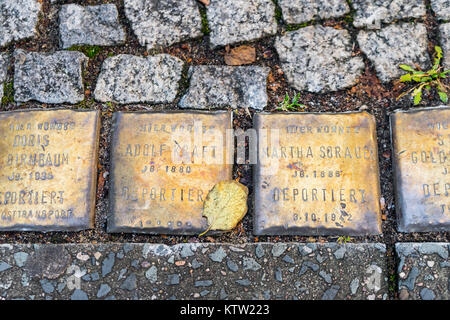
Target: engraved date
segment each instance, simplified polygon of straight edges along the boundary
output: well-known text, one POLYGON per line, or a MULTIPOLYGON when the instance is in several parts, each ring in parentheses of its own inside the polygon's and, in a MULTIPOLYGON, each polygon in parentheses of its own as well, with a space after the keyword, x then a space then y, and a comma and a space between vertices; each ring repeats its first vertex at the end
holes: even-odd
POLYGON ((141 171, 141 173, 149 173, 160 172, 161 170, 169 174, 170 173, 179 173, 183 174, 184 173, 189 174, 192 172, 192 168, 189 166, 164 166, 163 168, 153 165, 146 165, 141 171))
POLYGON ((13 172, 8 178, 9 181, 21 181, 25 179, 28 176, 29 180, 40 181, 52 180, 55 178, 54 177, 53 173, 43 171, 45 172, 39 172, 19 173, 13 172))
POLYGON ((301 213, 294 213, 292 217, 292 221, 297 224, 298 223, 310 223, 308 222, 317 223, 334 223, 338 227, 344 227, 344 224, 352 221, 352 215, 344 210, 340 210, 340 212, 324 213, 307 212, 301 213))
POLYGON ((292 176, 294 178, 311 178, 309 177, 316 178, 338 178, 342 177, 343 173, 342 170, 314 170, 309 173, 308 173, 304 170, 299 169, 301 170, 295 170, 292 176))

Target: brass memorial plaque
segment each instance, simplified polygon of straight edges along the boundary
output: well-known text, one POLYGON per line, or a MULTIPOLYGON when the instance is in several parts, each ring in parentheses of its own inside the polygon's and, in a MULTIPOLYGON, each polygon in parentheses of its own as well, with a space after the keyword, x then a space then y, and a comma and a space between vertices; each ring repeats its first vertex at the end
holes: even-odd
POLYGON ((262 113, 255 116, 254 124, 258 137, 258 163, 255 167, 254 232, 258 235, 366 235, 381 233, 380 196, 376 126, 374 117, 366 113, 322 114, 298 113, 280 113, 274 114, 262 113))
POLYGON ((98 111, 79 111, 56 109, 52 110, 39 110, 0 112, 0 230, 41 231, 74 231, 92 228, 94 223, 97 160, 100 123, 98 111))
POLYGON ((108 232, 131 232, 169 234, 197 234, 207 229, 207 219, 202 217, 203 203, 208 193, 218 181, 232 179, 232 165, 228 158, 230 154, 225 132, 231 128, 231 112, 219 112, 118 112, 114 114, 113 128, 111 171, 110 208, 111 214, 108 218, 108 232))
POLYGON ((450 108, 440 108, 418 109, 407 112, 397 112, 391 115, 391 125, 393 148, 394 181, 396 192, 396 211, 399 231, 406 232, 450 231, 450 148, 450 108))

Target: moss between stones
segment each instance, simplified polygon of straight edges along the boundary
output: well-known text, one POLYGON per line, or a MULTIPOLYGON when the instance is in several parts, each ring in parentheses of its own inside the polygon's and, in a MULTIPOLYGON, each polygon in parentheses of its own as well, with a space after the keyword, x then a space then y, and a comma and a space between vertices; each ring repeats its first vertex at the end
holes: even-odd
POLYGON ((1 103, 2 105, 6 105, 14 102, 14 88, 12 80, 11 82, 5 82, 3 85, 3 90, 4 94, 2 98, 1 103))
POLYGON ((98 46, 93 45, 89 45, 81 46, 76 45, 69 48, 67 49, 70 51, 78 51, 82 52, 91 59, 101 52, 102 48, 98 46))
POLYGON ((282 13, 281 9, 278 4, 278 0, 272 0, 275 6, 275 17, 276 21, 280 24, 282 23, 282 13))
POLYGON ((202 26, 201 30, 204 35, 208 35, 210 34, 210 30, 207 18, 206 9, 204 5, 200 5, 199 8, 199 9, 201 16, 201 20, 202 26))

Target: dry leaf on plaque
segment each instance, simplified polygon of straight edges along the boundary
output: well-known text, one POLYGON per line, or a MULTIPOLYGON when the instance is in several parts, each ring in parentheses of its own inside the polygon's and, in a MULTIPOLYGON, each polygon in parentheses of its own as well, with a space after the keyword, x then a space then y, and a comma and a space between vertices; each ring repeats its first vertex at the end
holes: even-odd
POLYGON ((216 184, 209 192, 204 203, 203 214, 208 220, 209 227, 202 235, 211 230, 231 231, 240 222, 247 212, 248 208, 247 204, 248 192, 249 194, 248 188, 240 183, 233 180, 223 181, 216 184))
POLYGON ((249 64, 253 63, 256 59, 256 51, 254 47, 244 45, 239 47, 231 49, 231 50, 226 52, 224 58, 227 65, 237 66, 240 65, 249 64))

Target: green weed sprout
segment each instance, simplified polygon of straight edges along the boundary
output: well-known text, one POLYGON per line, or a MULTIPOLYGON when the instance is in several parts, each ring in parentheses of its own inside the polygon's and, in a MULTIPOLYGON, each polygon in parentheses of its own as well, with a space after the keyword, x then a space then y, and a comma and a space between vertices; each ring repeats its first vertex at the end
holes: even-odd
POLYGON ((291 111, 299 111, 297 110, 306 108, 306 106, 302 104, 299 103, 300 95, 300 93, 298 93, 292 100, 290 103, 290 98, 288 94, 286 94, 284 101, 280 103, 279 107, 278 107, 274 110, 291 111))
POLYGON ((414 99, 414 105, 418 105, 422 99, 422 90, 430 90, 433 86, 437 91, 442 102, 447 103, 448 101, 448 96, 447 94, 449 87, 441 81, 446 78, 450 70, 446 70, 444 71, 440 65, 440 62, 443 56, 442 54, 442 50, 439 46, 435 46, 434 66, 428 71, 423 71, 418 67, 414 68, 407 65, 399 65, 400 68, 408 72, 408 73, 400 77, 399 81, 404 83, 409 82, 414 83, 414 86, 410 89, 404 92, 397 97, 397 100, 410 93, 414 99))

